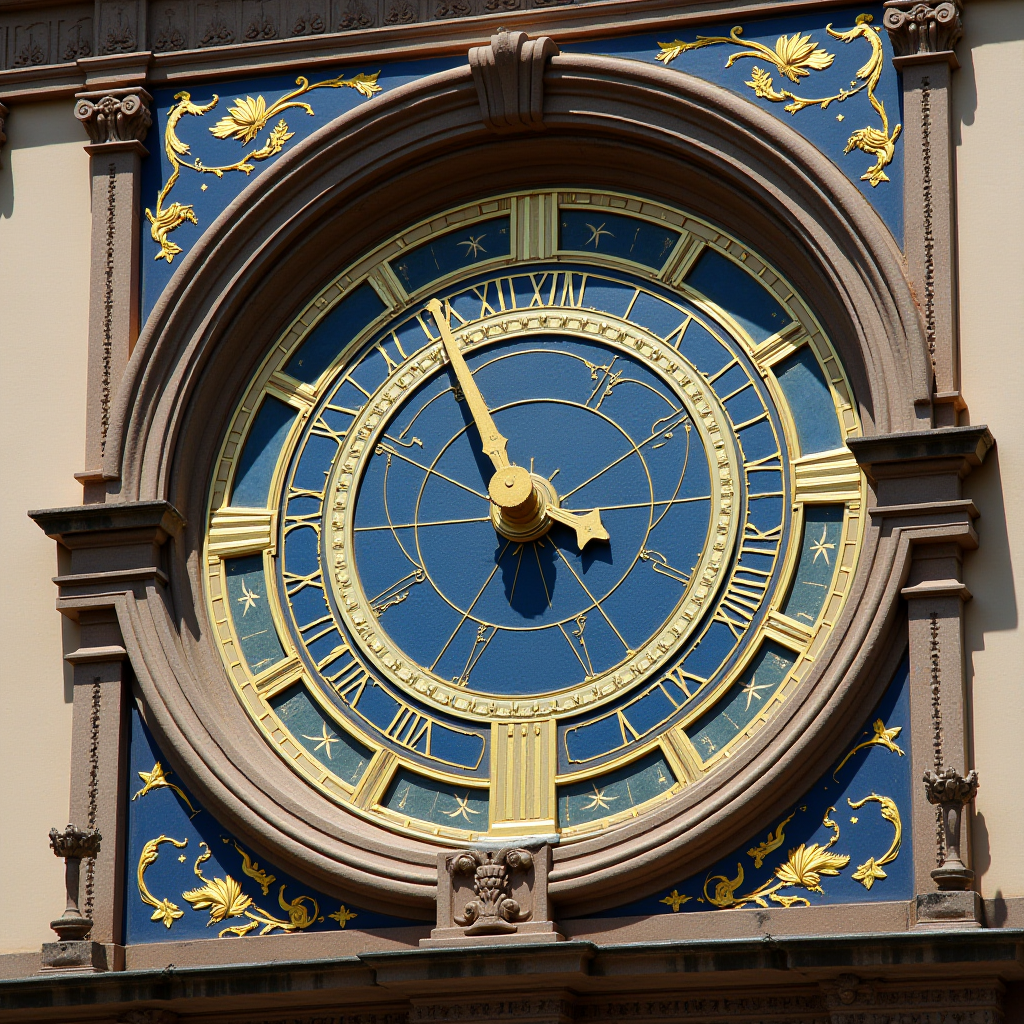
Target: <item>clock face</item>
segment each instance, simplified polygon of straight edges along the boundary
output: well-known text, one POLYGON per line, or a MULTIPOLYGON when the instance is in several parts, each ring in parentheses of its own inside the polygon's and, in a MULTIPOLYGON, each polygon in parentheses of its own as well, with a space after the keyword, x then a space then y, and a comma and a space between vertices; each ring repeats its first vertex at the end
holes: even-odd
POLYGON ((710 774, 788 700, 827 639, 842 608, 859 552, 863 480, 843 441, 860 430, 847 380, 819 325, 780 275, 733 239, 685 213, 624 196, 576 192, 507 196, 446 213, 391 240, 329 285, 283 333, 234 415, 212 488, 205 563, 210 611, 229 673, 254 723, 295 770, 328 799, 389 826, 449 844, 478 836, 560 831, 566 840, 637 817, 710 774))

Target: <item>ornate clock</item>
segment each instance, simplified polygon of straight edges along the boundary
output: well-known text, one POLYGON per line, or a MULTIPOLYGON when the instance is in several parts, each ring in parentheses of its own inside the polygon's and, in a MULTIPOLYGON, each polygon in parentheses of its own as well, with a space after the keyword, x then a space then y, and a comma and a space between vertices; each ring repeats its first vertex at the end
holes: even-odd
POLYGON ((736 240, 685 212, 624 194, 551 192, 502 196, 446 212, 388 241, 325 288, 282 334, 240 402, 223 444, 210 494, 205 577, 209 609, 232 681, 255 726, 298 774, 330 800, 388 827, 451 845, 484 835, 560 832, 563 842, 641 815, 716 771, 792 694, 828 637, 849 591, 861 541, 863 480, 844 442, 860 430, 848 380, 815 317, 778 272, 736 240))

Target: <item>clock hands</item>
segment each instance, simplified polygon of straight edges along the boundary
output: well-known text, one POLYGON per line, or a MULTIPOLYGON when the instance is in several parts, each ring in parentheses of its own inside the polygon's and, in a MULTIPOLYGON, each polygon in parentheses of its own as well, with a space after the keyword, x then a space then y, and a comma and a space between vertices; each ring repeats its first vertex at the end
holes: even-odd
POLYGON ((507 440, 498 430, 452 333, 440 301, 435 298, 427 301, 427 308, 431 312, 440 332, 444 348, 465 397, 482 442, 483 450, 493 463, 497 472, 511 467, 507 454, 507 440))
POLYGON ((448 319, 441 301, 433 297, 426 305, 438 326, 443 346, 465 397, 479 434, 484 452, 496 467, 488 485, 492 521, 499 534, 511 540, 523 542, 536 539, 547 533, 554 520, 575 530, 578 548, 582 551, 589 541, 610 539, 602 523, 599 510, 577 513, 559 508, 559 498, 549 481, 511 463, 507 454, 507 439, 498 431, 480 391, 451 331, 448 319))

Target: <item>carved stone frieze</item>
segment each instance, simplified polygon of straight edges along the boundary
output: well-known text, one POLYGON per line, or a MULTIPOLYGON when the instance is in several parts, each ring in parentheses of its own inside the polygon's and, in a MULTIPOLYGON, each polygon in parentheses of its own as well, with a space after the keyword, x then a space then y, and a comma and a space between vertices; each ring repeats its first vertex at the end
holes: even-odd
POLYGON ((82 123, 89 135, 92 144, 142 142, 152 122, 149 106, 152 98, 144 89, 119 89, 77 94, 74 114, 82 123))
POLYGON ((491 130, 501 133, 543 129, 544 70, 548 59, 561 51, 549 36, 531 40, 522 32, 510 32, 501 28, 491 39, 490 45, 469 49, 469 60, 479 100, 482 120, 491 130))
POLYGON ((962 35, 961 6, 956 0, 942 0, 938 3, 919 2, 915 0, 885 0, 884 25, 888 31, 895 55, 899 57, 950 51, 962 35))

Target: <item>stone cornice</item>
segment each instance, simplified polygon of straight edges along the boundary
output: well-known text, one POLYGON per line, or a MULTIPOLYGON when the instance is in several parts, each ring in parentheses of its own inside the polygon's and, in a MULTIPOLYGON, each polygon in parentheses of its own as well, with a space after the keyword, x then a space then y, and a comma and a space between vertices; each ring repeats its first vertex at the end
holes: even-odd
POLYGON ((550 37, 558 43, 632 33, 680 30, 688 26, 831 9, 847 5, 845 0, 637 0, 580 0, 565 5, 558 0, 516 0, 521 8, 488 13, 484 0, 465 0, 471 13, 462 17, 433 17, 434 11, 463 5, 409 0, 413 8, 427 10, 429 17, 386 22, 391 7, 400 7, 407 0, 347 0, 332 7, 343 14, 350 7, 379 7, 383 13, 367 28, 325 24, 324 31, 292 33, 299 23, 277 29, 274 37, 248 41, 241 21, 243 0, 225 0, 217 5, 198 5, 205 11, 238 22, 218 45, 202 45, 205 29, 194 26, 180 34, 181 47, 166 23, 166 7, 155 0, 129 0, 123 6, 128 30, 135 41, 131 51, 107 48, 104 41, 111 32, 124 38, 125 26, 94 25, 96 12, 107 18, 122 5, 96 5, 78 0, 58 6, 51 3, 0 3, 0 36, 6 31, 10 43, 6 56, 0 53, 0 100, 50 98, 105 86, 177 84, 244 74, 289 73, 371 60, 376 62, 464 55, 469 47, 484 43, 502 27, 550 37))
POLYGON ((995 441, 986 425, 971 425, 922 431, 903 432, 849 439, 848 445, 858 462, 871 478, 928 474, 945 469, 947 465, 955 465, 960 477, 964 477, 975 467, 981 464, 995 441))
MULTIPOLYGON (((755 971, 762 979, 759 996, 771 1001, 775 983, 790 992, 799 984, 810 999, 822 998, 807 977, 843 982, 851 963, 871 978, 870 989, 885 992, 888 982, 901 982, 892 995, 908 1008, 914 1005, 906 982, 917 981, 921 990, 956 989, 965 1003, 990 999, 1003 981, 1023 978, 1024 929, 1002 929, 994 931, 914 933, 856 936, 842 935, 673 942, 601 946, 586 941, 483 949, 409 950, 303 962, 261 963, 19 979, 0 983, 1 1020, 56 1019, 55 1011, 83 1006, 110 1019, 130 1005, 151 1001, 174 1006, 176 1000, 201 999, 205 1013, 237 1013, 254 1022, 270 1003, 293 1018, 306 1008, 323 1018, 327 1005, 362 1014, 394 1009, 396 998, 414 997, 416 1004, 461 1001, 508 1003, 502 994, 520 986, 528 975, 530 999, 562 993, 589 1019, 622 1019, 600 1013, 602 992, 666 990, 672 1000, 722 995, 722 988, 755 971), (685 976, 688 992, 679 992, 685 976)), ((713 1019, 747 1018, 743 1006, 735 1002, 713 1019)), ((702 1015, 676 1014, 669 1007, 666 1015, 653 1010, 639 1014, 637 1019, 702 1015)), ((494 1019, 515 1019, 515 1013, 495 1013, 494 1019)), ((859 978, 847 984, 860 988, 859 978)))
POLYGON ((164 501, 138 501, 138 502, 95 504, 31 511, 26 514, 49 536, 70 549, 95 545, 98 539, 103 544, 115 544, 132 534, 131 544, 138 532, 176 536, 186 523, 171 503, 164 501))

